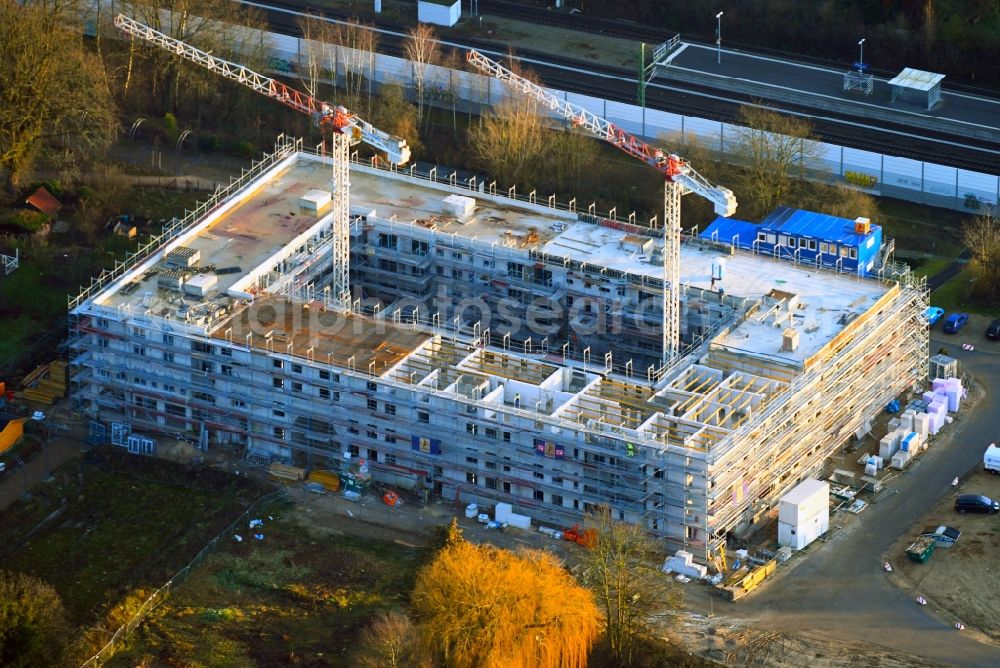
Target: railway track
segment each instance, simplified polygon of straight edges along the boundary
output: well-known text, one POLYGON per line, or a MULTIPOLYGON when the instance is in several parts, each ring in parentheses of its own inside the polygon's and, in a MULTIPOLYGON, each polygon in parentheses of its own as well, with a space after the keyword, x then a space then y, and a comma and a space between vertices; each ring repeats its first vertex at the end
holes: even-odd
MULTIPOLYGON (((768 107, 807 117, 813 122, 816 134, 824 141, 852 148, 928 161, 973 171, 1000 162, 1000 144, 978 141, 975 145, 950 133, 920 130, 918 135, 909 126, 878 121, 876 126, 856 117, 822 111, 803 105, 767 101, 768 107)), ((637 81, 631 70, 523 49, 517 55, 549 87, 625 103, 635 104, 637 81)), ((646 106, 652 109, 726 122, 737 121, 740 105, 759 101, 748 95, 685 83, 654 80, 646 89, 646 106)), ((278 33, 298 37, 303 36, 295 15, 288 13, 309 11, 340 21, 352 19, 347 12, 311 6, 308 2, 281 2, 272 0, 256 5, 262 7, 271 29, 278 33)), ((480 9, 492 13, 497 6, 504 12, 519 11, 517 17, 560 27, 571 27, 578 17, 496 0, 481 0, 480 9)), ((411 26, 380 21, 378 51, 387 55, 405 58, 403 42, 411 26)), ((590 25, 618 26, 620 31, 612 36, 654 41, 664 33, 598 19, 588 19, 590 25)), ((495 42, 462 36, 461 43, 450 37, 441 38, 447 45, 456 48, 474 48, 502 58, 506 54, 495 42)))

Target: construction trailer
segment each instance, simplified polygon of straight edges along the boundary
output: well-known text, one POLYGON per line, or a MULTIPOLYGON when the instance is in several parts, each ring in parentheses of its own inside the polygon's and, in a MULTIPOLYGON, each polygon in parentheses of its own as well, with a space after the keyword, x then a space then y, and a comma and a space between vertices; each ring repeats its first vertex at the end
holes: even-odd
POLYGON ((328 214, 297 206, 303 194, 331 188, 331 158, 284 137, 274 151, 185 219, 176 221, 125 263, 105 273, 70 301, 71 394, 74 407, 98 421, 127 423, 144 432, 207 434, 206 448, 237 447, 253 462, 338 470, 345 454, 366 460, 374 480, 406 480, 457 505, 505 502, 537 523, 569 527, 598 503, 612 507, 616 518, 644 525, 672 550, 685 549, 704 561, 733 533, 747 532, 776 510, 778 499, 856 437, 888 401, 925 380, 928 367, 925 282, 906 273, 865 278, 687 236, 681 246, 681 355, 662 366, 662 236, 659 230, 514 194, 493 184, 442 182, 406 170, 350 164, 350 303, 329 288, 343 267, 328 214), (223 269, 193 297, 180 280, 158 281, 162 275, 207 273, 210 267, 223 269), (199 251, 199 266, 178 268, 165 260, 181 246, 199 251), (471 216, 443 203, 454 194, 476 199, 471 216))
POLYGON ((815 479, 806 479, 779 499, 778 536, 778 544, 800 551, 829 530, 830 486, 828 482, 815 479))

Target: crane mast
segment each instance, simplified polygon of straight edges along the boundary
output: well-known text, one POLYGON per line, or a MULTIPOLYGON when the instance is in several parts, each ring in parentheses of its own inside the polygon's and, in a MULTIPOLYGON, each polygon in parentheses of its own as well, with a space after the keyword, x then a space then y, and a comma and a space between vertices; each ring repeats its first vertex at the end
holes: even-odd
POLYGON ((331 199, 332 269, 330 281, 330 294, 339 309, 348 311, 351 305, 349 282, 350 248, 349 221, 349 148, 352 143, 363 142, 385 153, 389 161, 396 164, 403 164, 410 159, 410 150, 404 140, 381 131, 341 106, 334 106, 305 94, 269 77, 260 74, 242 65, 217 57, 164 34, 119 13, 114 20, 115 25, 126 34, 144 41, 201 66, 230 80, 235 81, 300 112, 310 115, 316 124, 331 133, 331 156, 333 169, 331 199))
POLYGON ((693 169, 686 160, 677 155, 649 145, 603 118, 556 96, 536 84, 474 50, 467 52, 467 61, 485 73, 509 85, 514 91, 533 97, 548 109, 633 157, 642 161, 661 172, 665 179, 663 241, 663 276, 664 286, 663 299, 662 362, 664 366, 678 355, 680 336, 680 306, 679 301, 681 214, 681 196, 687 192, 692 192, 711 202, 717 215, 728 217, 734 214, 737 206, 734 194, 728 189, 713 185, 693 169))

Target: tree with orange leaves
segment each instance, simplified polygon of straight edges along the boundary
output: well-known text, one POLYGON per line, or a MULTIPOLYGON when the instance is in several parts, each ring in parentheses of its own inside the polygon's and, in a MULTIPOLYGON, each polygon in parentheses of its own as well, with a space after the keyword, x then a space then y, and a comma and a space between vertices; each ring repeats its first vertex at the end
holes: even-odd
POLYGON ((516 553, 486 545, 474 545, 460 538, 448 542, 418 576, 413 602, 422 641, 428 651, 444 664, 456 668, 584 668, 589 652, 600 632, 601 616, 589 591, 579 586, 551 554, 538 550, 523 550, 516 553))

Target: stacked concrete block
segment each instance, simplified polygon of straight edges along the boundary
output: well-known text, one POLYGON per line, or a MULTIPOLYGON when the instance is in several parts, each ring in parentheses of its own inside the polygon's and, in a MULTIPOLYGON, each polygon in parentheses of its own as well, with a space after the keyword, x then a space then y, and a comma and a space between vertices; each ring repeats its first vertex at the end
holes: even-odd
POLYGON ((879 446, 879 456, 885 460, 889 460, 898 449, 898 439, 894 436, 899 432, 892 432, 881 439, 879 446))
POLYGON ((911 459, 911 453, 907 451, 901 450, 893 455, 890 465, 897 470, 901 470, 907 466, 911 459))
POLYGON ((907 410, 899 417, 900 421, 899 428, 905 432, 909 432, 913 430, 913 419, 916 413, 914 410, 907 410))
POLYGON ((699 564, 693 563, 693 555, 683 550, 678 550, 673 557, 667 558, 662 568, 663 572, 668 573, 679 573, 689 577, 702 579, 706 577, 707 573, 707 567, 699 564))

